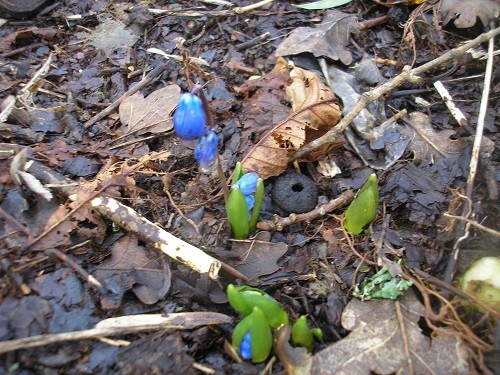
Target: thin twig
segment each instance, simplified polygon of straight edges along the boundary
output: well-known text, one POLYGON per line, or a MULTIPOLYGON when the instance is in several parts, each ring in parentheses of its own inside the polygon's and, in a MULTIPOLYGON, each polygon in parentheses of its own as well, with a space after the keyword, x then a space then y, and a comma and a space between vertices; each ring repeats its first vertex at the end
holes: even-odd
POLYGON ((275 216, 272 220, 264 220, 257 223, 257 228, 260 230, 274 230, 281 231, 285 227, 298 222, 306 221, 310 221, 325 214, 341 207, 353 200, 354 194, 352 190, 347 190, 334 199, 323 205, 309 212, 301 214, 295 214, 293 213, 286 217, 275 216))
POLYGON ((379 98, 383 95, 387 94, 404 83, 417 80, 419 76, 441 65, 466 53, 470 48, 487 41, 500 34, 500 27, 483 34, 471 41, 451 50, 437 58, 427 63, 412 69, 408 66, 404 67, 401 73, 389 81, 367 92, 362 94, 360 99, 350 112, 332 129, 322 136, 305 145, 293 154, 290 161, 295 161, 327 144, 333 143, 338 137, 350 124, 353 120, 366 106, 379 98))
POLYGON ((396 315, 398 320, 398 324, 401 332, 401 337, 402 337, 405 354, 407 358, 407 361, 410 375, 414 375, 415 373, 413 362, 409 346, 408 332, 405 323, 405 319, 402 313, 401 308, 401 304, 396 300, 395 305, 396 315))
POLYGON ((124 99, 132 95, 147 85, 163 72, 165 66, 162 64, 158 64, 155 68, 148 73, 145 77, 121 96, 114 102, 86 122, 85 122, 84 126, 86 129, 93 125, 96 122, 102 119, 114 111, 120 104, 124 99))
POLYGON ((164 317, 158 314, 143 315, 144 319, 139 315, 130 317, 131 323, 127 324, 111 323, 125 317, 111 318, 97 324, 96 328, 78 331, 40 335, 11 340, 0 342, 0 354, 6 353, 18 350, 44 346, 57 343, 89 339, 133 333, 163 330, 182 330, 195 328, 200 326, 225 323, 229 323, 231 320, 230 316, 218 313, 196 312, 189 313, 174 313, 164 317), (104 326, 99 325, 107 321, 112 322, 104 326))
POLYGON ((49 256, 54 257, 65 263, 69 266, 86 281, 96 288, 103 296, 106 292, 104 286, 93 276, 89 274, 86 270, 77 263, 69 256, 63 253, 56 249, 48 249, 45 253, 49 256))
MULTIPOLYGON (((489 96, 493 67, 494 36, 498 34, 498 32, 489 38, 488 54, 488 58, 485 71, 485 75, 482 95, 478 117, 475 136, 469 168, 469 173, 465 190, 465 194, 468 199, 467 200, 463 207, 462 216, 467 212, 471 210, 471 205, 470 205, 475 178, 477 171, 481 145, 489 96)), ((467 223, 465 226, 465 232, 456 242, 452 253, 449 258, 446 270, 443 278, 446 282, 450 283, 453 279, 460 249, 459 243, 468 235, 468 229, 472 223, 467 223)), ((498 28, 484 35, 500 30, 500 28, 498 28)))
POLYGON ((463 221, 470 224, 478 229, 482 230, 483 231, 496 237, 500 238, 500 232, 480 224, 476 221, 460 216, 453 215, 448 213, 444 213, 444 216, 447 217, 458 220, 463 221))

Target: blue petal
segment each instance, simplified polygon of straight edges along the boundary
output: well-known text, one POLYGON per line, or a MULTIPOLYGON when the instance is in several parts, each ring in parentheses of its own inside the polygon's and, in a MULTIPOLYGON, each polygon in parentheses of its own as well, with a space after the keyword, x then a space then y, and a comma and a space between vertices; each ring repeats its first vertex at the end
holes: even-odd
POLYGON ((256 188, 259 177, 256 172, 248 172, 250 173, 245 173, 236 183, 239 187, 243 194, 247 196, 253 194, 256 190, 256 188))
POLYGON ((214 131, 208 131, 207 134, 198 139, 194 150, 194 154, 195 158, 202 169, 205 169, 213 163, 216 157, 217 153, 217 137, 214 131))
POLYGON ((247 360, 252 359, 251 340, 251 336, 250 332, 247 332, 244 336, 240 344, 239 349, 240 354, 243 359, 247 360))
POLYGON ((206 121, 201 99, 197 96, 191 93, 186 93, 181 96, 177 109, 174 114, 173 119, 174 128, 177 134, 181 139, 190 140, 196 139, 200 137, 205 133, 206 121))
POLYGON ((248 207, 249 213, 250 216, 255 203, 255 198, 251 195, 246 195, 245 198, 248 207))

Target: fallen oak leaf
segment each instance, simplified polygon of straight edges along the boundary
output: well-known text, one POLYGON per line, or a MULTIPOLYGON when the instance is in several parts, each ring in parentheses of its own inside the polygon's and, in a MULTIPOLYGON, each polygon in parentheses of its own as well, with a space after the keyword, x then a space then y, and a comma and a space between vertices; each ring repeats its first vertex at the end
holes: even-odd
POLYGON ((425 309, 412 292, 406 292, 398 301, 380 300, 364 302, 355 298, 346 306, 342 314, 342 326, 351 332, 348 336, 314 355, 311 373, 316 375, 329 374, 348 374, 367 375, 371 373, 384 374, 394 373, 409 374, 470 374, 467 360, 468 354, 466 346, 455 336, 436 335, 430 338, 423 334, 418 324, 419 318, 425 314, 425 309))
POLYGON ((119 107, 119 113, 120 119, 123 125, 122 129, 123 135, 128 135, 134 133, 139 136, 147 132, 152 133, 162 133, 171 129, 173 125, 170 114, 176 107, 180 97, 180 87, 177 85, 169 85, 150 94, 146 98, 139 92, 125 98, 121 103, 119 107))
POLYGON ((478 18, 480 19, 484 27, 488 27, 489 21, 499 17, 500 13, 500 4, 498 1, 490 0, 484 0, 480 1, 472 0, 444 0, 440 2, 439 9, 439 13, 443 21, 443 26, 447 25, 452 19, 454 24, 458 28, 468 28, 473 27, 476 23, 478 18))
POLYGON ((242 165, 245 171, 255 171, 263 180, 283 173, 286 169, 291 155, 306 143, 326 133, 340 120, 341 112, 337 99, 334 94, 320 79, 317 74, 295 67, 289 73, 292 80, 286 91, 290 98, 294 112, 283 121, 274 127, 266 134, 259 141, 242 160, 242 165))

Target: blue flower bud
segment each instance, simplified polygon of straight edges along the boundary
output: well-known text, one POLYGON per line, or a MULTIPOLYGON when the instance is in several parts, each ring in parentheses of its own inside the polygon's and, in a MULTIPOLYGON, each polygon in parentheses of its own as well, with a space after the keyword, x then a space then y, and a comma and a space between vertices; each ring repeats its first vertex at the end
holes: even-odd
POLYGON ((236 185, 237 184, 244 195, 247 196, 252 194, 255 193, 257 184, 259 177, 256 172, 248 172, 250 173, 246 173, 237 181, 236 185))
POLYGON ((174 114, 173 119, 174 128, 177 134, 181 139, 190 140, 196 139, 202 136, 205 132, 206 120, 201 99, 197 96, 191 93, 184 93, 179 100, 178 106, 174 114))
POLYGON ((239 352, 242 358, 246 360, 252 359, 251 338, 251 334, 249 330, 245 335, 244 335, 239 347, 239 352))
POLYGON ((202 169, 203 170, 209 169, 208 167, 213 163, 216 157, 217 153, 217 137, 214 131, 210 130, 207 134, 203 136, 198 139, 194 151, 194 155, 196 160, 202 169))

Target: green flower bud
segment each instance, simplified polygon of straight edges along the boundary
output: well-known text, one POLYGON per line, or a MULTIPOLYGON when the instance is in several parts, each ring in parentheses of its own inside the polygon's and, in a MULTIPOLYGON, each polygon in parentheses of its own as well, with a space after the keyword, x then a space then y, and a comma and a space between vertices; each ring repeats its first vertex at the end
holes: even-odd
POLYGON ((271 329, 264 313, 259 307, 255 306, 250 314, 243 319, 234 329, 232 337, 232 345, 244 359, 250 359, 255 363, 263 362, 269 357, 273 342, 271 329))
POLYGON ((282 325, 288 324, 288 316, 283 308, 270 296, 259 289, 245 286, 236 287, 230 283, 227 288, 227 294, 230 305, 243 316, 247 316, 252 313, 254 307, 259 307, 265 315, 269 325, 274 328, 278 328, 282 325))
POLYGON ((377 213, 378 197, 378 188, 377 177, 375 174, 371 174, 366 182, 358 192, 346 211, 345 214, 344 226, 346 230, 355 235, 356 235, 362 232, 364 227, 373 221, 377 213))

